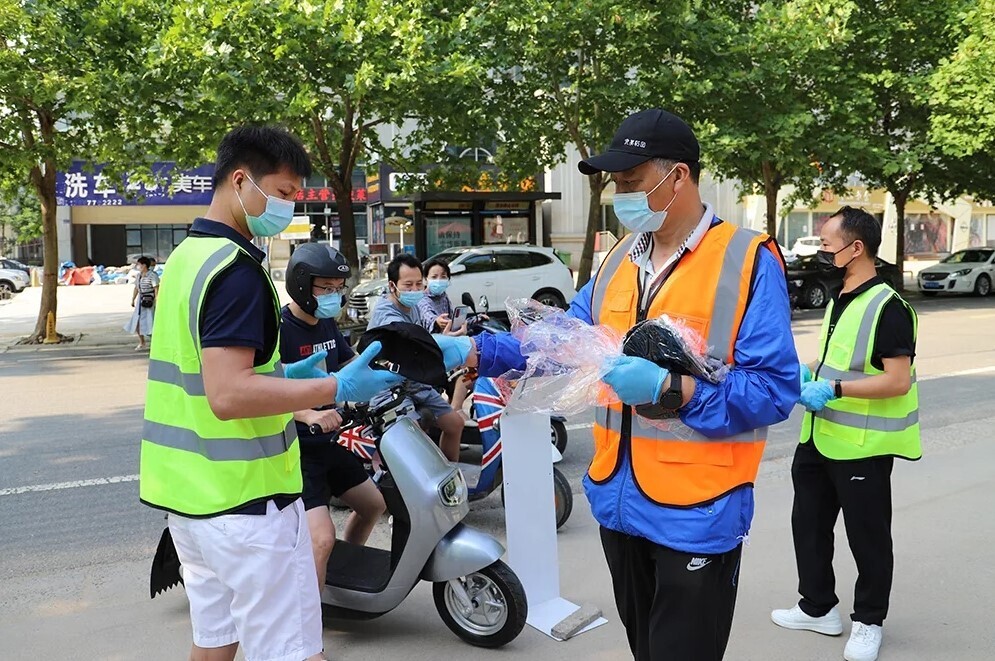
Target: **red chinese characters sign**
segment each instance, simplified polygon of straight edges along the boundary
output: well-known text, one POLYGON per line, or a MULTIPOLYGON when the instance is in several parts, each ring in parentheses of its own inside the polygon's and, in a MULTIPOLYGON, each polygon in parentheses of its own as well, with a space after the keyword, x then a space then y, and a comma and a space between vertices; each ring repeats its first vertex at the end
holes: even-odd
MULTIPOLYGON (((326 187, 320 188, 305 188, 299 191, 295 197, 295 201, 300 202, 326 202, 335 201, 335 197, 333 189, 326 187)), ((354 188, 351 193, 353 203, 365 203, 368 201, 366 188, 354 188)))

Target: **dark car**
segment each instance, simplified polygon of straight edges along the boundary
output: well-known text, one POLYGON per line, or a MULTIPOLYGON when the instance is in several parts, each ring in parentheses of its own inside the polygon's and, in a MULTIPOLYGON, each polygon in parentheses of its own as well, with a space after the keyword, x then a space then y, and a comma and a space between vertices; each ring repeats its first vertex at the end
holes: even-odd
POLYGON ((6 269, 22 271, 30 277, 30 267, 27 265, 22 263, 17 260, 6 258, 0 258, 0 269, 6 269))
MULTIPOLYGON (((814 255, 800 258, 786 267, 789 294, 793 305, 802 308, 822 308, 827 304, 833 291, 842 287, 842 273, 821 271, 814 255)), ((878 275, 894 288, 899 289, 903 282, 903 277, 897 266, 877 257, 876 266, 878 275)))

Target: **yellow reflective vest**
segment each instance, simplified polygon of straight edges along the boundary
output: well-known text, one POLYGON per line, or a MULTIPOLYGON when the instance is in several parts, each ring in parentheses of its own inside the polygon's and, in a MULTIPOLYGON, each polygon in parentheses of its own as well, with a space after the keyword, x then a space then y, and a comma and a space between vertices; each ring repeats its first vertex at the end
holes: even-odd
MULTIPOLYGON (((299 446, 291 413, 236 420, 220 420, 211 409, 204 388, 199 326, 202 307, 211 282, 245 252, 229 239, 210 237, 188 237, 171 254, 160 287, 153 329, 140 460, 140 498, 145 504, 186 516, 204 517, 226 513, 242 506, 280 496, 298 496, 302 490, 299 446)), ((282 373, 277 342, 270 360, 255 369, 257 373, 281 378, 282 373)), ((280 314, 277 293, 267 275, 278 327, 280 314)))
MULTIPOLYGON (((824 457, 836 460, 849 460, 891 455, 915 460, 921 457, 921 451, 916 372, 914 364, 911 368, 911 388, 906 394, 888 399, 868 399, 844 397, 831 401, 818 413, 806 412, 802 426, 800 440, 803 444, 814 438, 815 446, 824 457)), ((857 296, 843 311, 831 333, 830 326, 835 301, 828 304, 820 335, 822 359, 814 377, 832 382, 838 379, 845 381, 856 380, 884 373, 871 363, 877 327, 884 309, 891 298, 897 298, 909 309, 913 322, 913 334, 917 333, 917 318, 911 306, 886 284, 878 284, 857 296)))

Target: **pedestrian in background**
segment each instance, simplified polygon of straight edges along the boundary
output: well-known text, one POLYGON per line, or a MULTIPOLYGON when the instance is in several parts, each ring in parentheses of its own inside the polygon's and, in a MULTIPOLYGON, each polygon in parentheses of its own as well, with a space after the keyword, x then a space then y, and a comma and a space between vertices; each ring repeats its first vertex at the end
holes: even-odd
POLYGON ((921 455, 917 389, 914 364, 917 318, 911 306, 876 273, 875 260, 881 241, 881 224, 868 212, 844 206, 826 222, 821 232, 822 249, 816 255, 822 269, 843 273, 843 286, 827 306, 820 337, 820 359, 801 368, 802 389, 800 403, 807 409, 792 467, 794 490, 792 527, 801 598, 795 607, 771 612, 773 623, 785 628, 838 636, 843 630, 833 572, 834 528, 842 508, 847 537, 858 571, 854 597, 853 627, 843 655, 847 661, 875 661, 881 647, 883 622, 888 612, 894 562, 891 532, 892 514, 891 475, 895 456, 916 461, 921 455))
POLYGON ((149 257, 143 256, 136 260, 137 276, 131 303, 134 310, 130 320, 125 324, 124 328, 127 332, 136 334, 140 343, 135 347, 136 351, 144 350, 147 346, 146 337, 151 336, 154 318, 155 303, 158 295, 159 279, 157 275, 152 269, 152 261, 149 257))

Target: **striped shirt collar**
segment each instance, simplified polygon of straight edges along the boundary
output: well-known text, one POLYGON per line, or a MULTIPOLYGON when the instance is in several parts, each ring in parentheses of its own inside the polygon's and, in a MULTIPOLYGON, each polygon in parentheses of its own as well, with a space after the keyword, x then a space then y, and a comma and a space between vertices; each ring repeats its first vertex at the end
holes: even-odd
MULTIPOLYGON (((714 212, 712 206, 706 203, 702 217, 698 223, 675 254, 677 257, 687 251, 694 251, 699 244, 711 225, 714 217, 714 212)), ((653 244, 653 234, 649 232, 644 232, 637 238, 629 252, 630 260, 638 265, 645 265, 652 273, 652 265, 647 255, 653 244)))

